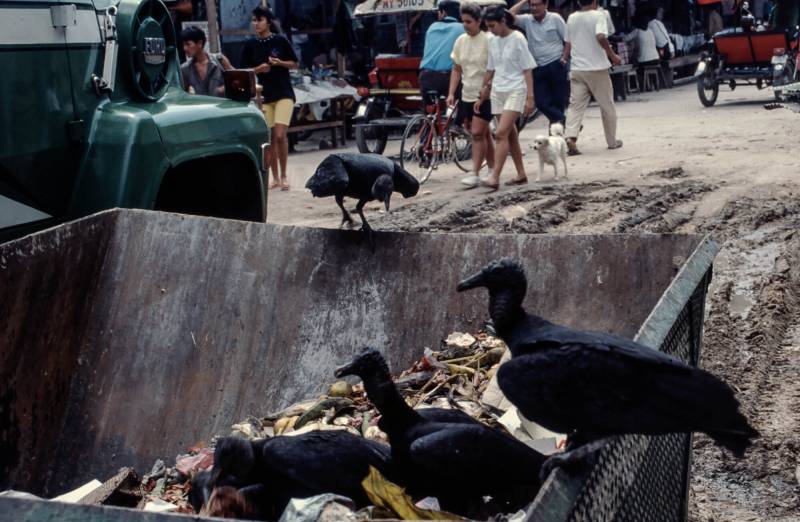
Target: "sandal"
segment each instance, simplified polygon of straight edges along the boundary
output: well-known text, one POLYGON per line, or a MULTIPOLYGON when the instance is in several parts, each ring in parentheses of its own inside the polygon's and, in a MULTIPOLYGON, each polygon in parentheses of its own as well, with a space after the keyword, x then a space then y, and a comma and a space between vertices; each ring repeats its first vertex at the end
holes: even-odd
POLYGON ((490 191, 497 191, 499 188, 499 183, 495 184, 490 183, 487 181, 481 181, 480 184, 481 187, 486 188, 493 189, 490 191))
POLYGON ((269 190, 271 190, 277 188, 281 186, 280 182, 276 181, 274 181, 269 184, 269 190))
POLYGON ((575 156, 581 154, 577 147, 577 138, 566 138, 566 141, 568 149, 567 154, 570 156, 575 156))
POLYGON ((510 186, 527 184, 528 182, 528 178, 526 177, 524 178, 517 178, 510 180, 506 182, 505 183, 506 186, 510 186))
POLYGON ((622 140, 616 140, 615 144, 612 146, 610 146, 607 148, 611 150, 621 148, 623 144, 622 140))
POLYGON ((286 182, 282 182, 280 186, 282 191, 286 191, 290 190, 290 187, 288 183, 286 182))

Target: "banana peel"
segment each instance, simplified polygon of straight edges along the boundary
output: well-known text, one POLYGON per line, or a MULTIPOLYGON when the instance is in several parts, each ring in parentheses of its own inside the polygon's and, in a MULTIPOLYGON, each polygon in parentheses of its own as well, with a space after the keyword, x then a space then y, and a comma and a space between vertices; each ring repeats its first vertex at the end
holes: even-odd
POLYGON ((389 481, 374 467, 370 466, 368 475, 362 482, 362 486, 371 502, 377 507, 389 510, 396 514, 401 520, 467 520, 462 517, 451 513, 424 509, 417 507, 401 487, 389 481))

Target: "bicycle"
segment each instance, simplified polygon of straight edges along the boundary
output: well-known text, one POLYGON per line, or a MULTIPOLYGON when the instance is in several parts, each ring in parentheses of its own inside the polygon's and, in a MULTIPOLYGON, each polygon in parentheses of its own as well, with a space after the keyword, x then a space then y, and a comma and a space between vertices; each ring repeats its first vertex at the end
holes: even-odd
POLYGON ((425 93, 425 113, 413 117, 406 126, 401 143, 400 156, 401 166, 414 176, 422 184, 427 181, 432 173, 440 164, 452 161, 463 172, 469 172, 472 153, 472 137, 462 126, 453 124, 456 113, 454 108, 448 107, 443 118, 441 104, 442 98, 434 91, 425 93))

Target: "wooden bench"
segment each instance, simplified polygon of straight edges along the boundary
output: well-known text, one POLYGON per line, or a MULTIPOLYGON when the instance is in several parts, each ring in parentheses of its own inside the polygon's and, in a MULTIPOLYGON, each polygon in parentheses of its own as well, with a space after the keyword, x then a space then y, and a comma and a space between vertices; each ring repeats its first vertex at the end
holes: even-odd
POLYGON ((289 134, 322 129, 331 129, 331 140, 334 147, 338 147, 337 130, 341 130, 341 146, 346 146, 346 132, 344 119, 342 118, 341 120, 317 122, 299 125, 290 126, 287 132, 289 134))
POLYGON ((687 66, 696 65, 700 60, 700 54, 691 54, 672 58, 668 61, 668 67, 664 70, 665 76, 665 81, 670 88, 673 85, 674 79, 674 69, 687 66))
MULTIPOLYGON (((340 145, 337 136, 337 130, 340 131, 341 141, 341 147, 346 146, 346 127, 344 110, 341 103, 349 97, 345 96, 331 99, 331 119, 323 121, 317 121, 309 123, 297 124, 292 124, 286 132, 289 134, 325 129, 330 129, 331 133, 331 143, 334 148, 340 145)), ((290 142, 292 150, 294 144, 290 142)))
POLYGON ((628 92, 627 87, 626 76, 628 72, 633 70, 634 66, 631 64, 624 64, 620 65, 611 66, 610 72, 614 94, 614 99, 619 98, 626 101, 628 92))
MULTIPOLYGON (((674 79, 674 69, 694 65, 700 61, 700 54, 691 54, 678 57, 671 58, 662 69, 663 77, 666 87, 672 87, 674 79)), ((613 66, 610 71, 615 90, 615 96, 626 100, 627 90, 625 83, 625 75, 636 67, 632 64, 625 64, 623 65, 613 66)))

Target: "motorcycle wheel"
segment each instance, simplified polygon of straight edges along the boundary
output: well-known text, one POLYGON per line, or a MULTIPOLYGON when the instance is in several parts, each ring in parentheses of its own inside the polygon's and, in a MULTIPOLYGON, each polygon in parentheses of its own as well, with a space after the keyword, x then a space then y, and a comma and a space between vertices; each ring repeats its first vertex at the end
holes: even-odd
POLYGON ((382 154, 385 149, 388 138, 387 130, 381 128, 358 126, 355 133, 356 141, 360 153, 369 153, 382 154))
POLYGON ((796 65, 794 61, 790 59, 785 65, 780 72, 775 72, 773 76, 773 80, 772 84, 774 96, 776 101, 782 101, 782 95, 780 87, 787 84, 792 83, 795 72, 796 65))
POLYGON ((698 96, 703 106, 708 107, 712 107, 716 102, 719 91, 719 84, 715 82, 711 88, 707 88, 706 83, 706 75, 701 75, 697 80, 697 86, 698 96))

